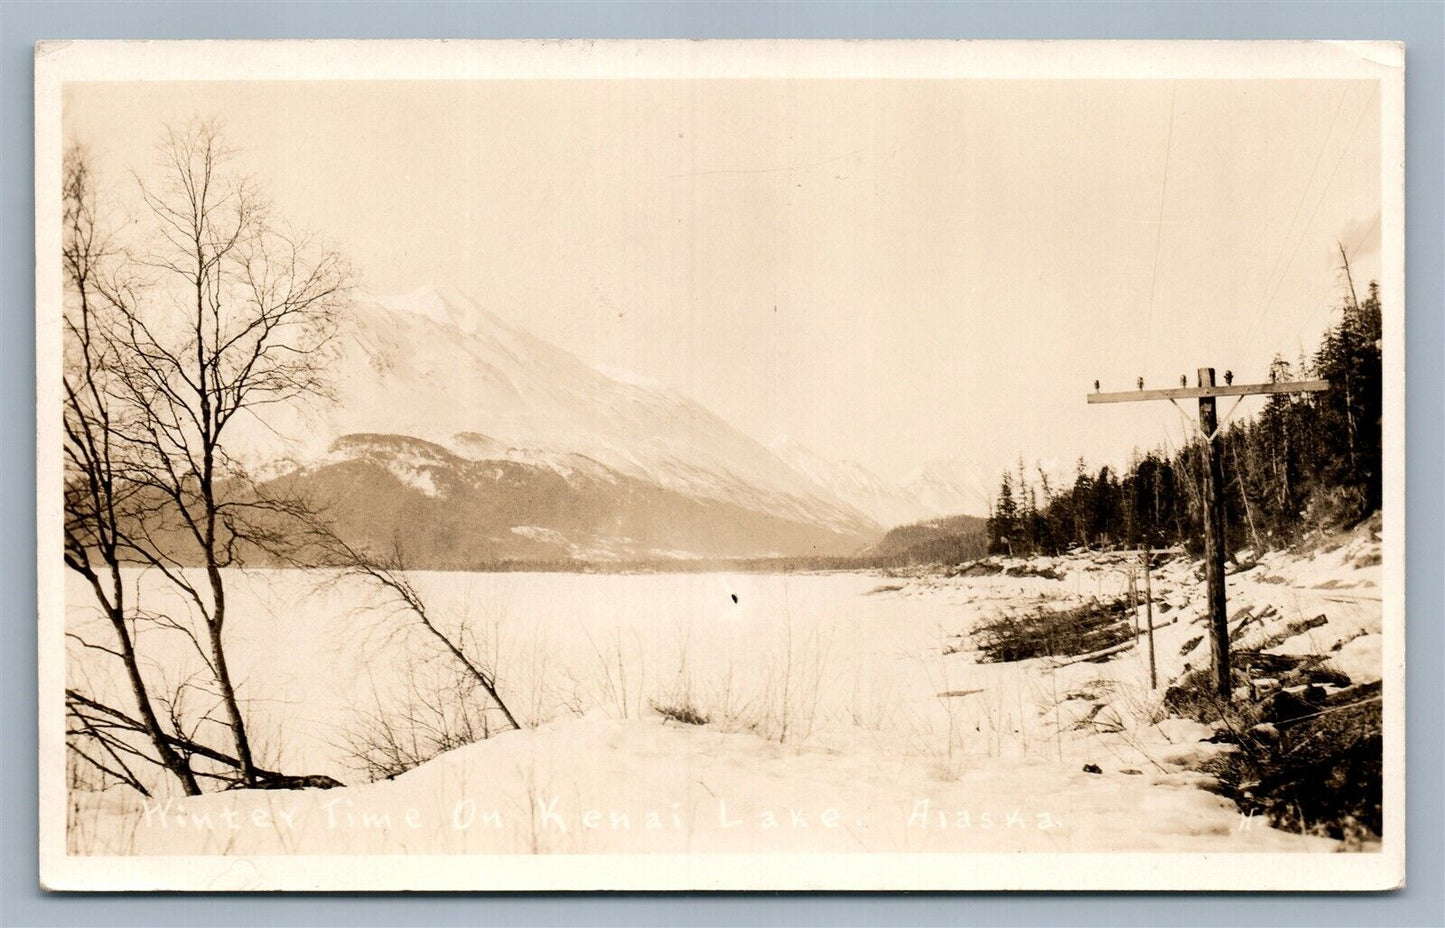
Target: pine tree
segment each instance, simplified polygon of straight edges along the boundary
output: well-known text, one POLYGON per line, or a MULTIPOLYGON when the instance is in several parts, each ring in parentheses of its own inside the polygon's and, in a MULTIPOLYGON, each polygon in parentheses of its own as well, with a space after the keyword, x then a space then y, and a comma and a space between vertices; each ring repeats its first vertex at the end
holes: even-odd
POLYGON ((1017 534, 1019 510, 1015 497, 1011 475, 1006 470, 1002 478, 998 498, 993 513, 988 521, 991 551, 1012 553, 1014 541, 1017 534))

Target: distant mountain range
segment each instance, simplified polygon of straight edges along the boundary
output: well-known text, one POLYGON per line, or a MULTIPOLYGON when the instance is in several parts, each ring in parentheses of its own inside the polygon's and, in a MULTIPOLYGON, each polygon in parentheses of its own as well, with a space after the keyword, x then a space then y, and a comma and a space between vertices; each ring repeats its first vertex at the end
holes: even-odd
POLYGON ((499 318, 460 292, 429 289, 398 298, 359 298, 347 312, 345 328, 324 360, 335 401, 279 409, 263 427, 255 422, 238 444, 255 475, 326 501, 345 534, 377 545, 398 546, 417 567, 468 568, 506 560, 620 560, 640 558, 834 555, 858 552, 894 524, 978 508, 986 498, 969 467, 958 462, 925 468, 900 487, 892 487, 857 464, 828 462, 791 441, 762 446, 699 404, 659 384, 601 370, 499 318))
POLYGON ((817 486, 869 516, 880 525, 886 527, 910 524, 947 514, 978 513, 986 511, 991 497, 981 470, 971 462, 960 459, 938 459, 916 470, 901 484, 892 484, 856 462, 828 460, 790 438, 783 435, 768 445, 781 459, 817 486))

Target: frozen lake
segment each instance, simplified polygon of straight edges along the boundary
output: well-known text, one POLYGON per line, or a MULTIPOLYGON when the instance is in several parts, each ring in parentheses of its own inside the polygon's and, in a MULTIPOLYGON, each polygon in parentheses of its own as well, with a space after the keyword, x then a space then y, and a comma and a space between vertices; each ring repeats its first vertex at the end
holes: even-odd
MULTIPOLYGON (((951 637, 1003 605, 1037 600, 1045 585, 1056 595, 1060 584, 1021 578, 984 578, 914 589, 879 574, 710 574, 418 573, 409 575, 437 623, 462 636, 495 667, 501 695, 526 725, 586 714, 630 719, 652 714, 654 705, 690 704, 723 728, 749 730, 781 742, 836 742, 859 736, 896 742, 900 748, 944 757, 1058 751, 1039 730, 1040 704, 1056 681, 1023 676, 1005 665, 975 665, 967 651, 945 655, 951 637), (938 693, 983 689, 974 699, 940 698, 938 693)), ((363 580, 296 571, 233 571, 228 574, 230 613, 225 633, 232 670, 253 719, 253 737, 270 764, 356 780, 345 759, 347 735, 379 708, 398 703, 419 674, 428 688, 443 685, 433 643, 416 622, 363 580)), ((174 689, 182 665, 198 670, 183 636, 173 630, 143 629, 140 647, 169 666, 155 672, 174 689)), ((109 630, 92 619, 85 586, 71 581, 72 627, 101 642, 109 630)), ((141 579, 145 608, 183 615, 181 601, 153 577, 141 579)), ((104 675, 101 661, 72 649, 88 673, 104 675)))
MULTIPOLYGON (((228 651, 261 765, 294 773, 327 773, 356 787, 340 791, 216 793, 160 810, 119 789, 84 798, 73 812, 72 846, 85 853, 552 852, 662 850, 986 850, 1307 849, 1331 843, 1271 829, 1241 830, 1233 803, 1208 791, 1198 763, 1214 751, 1208 726, 1161 715, 1142 646, 1100 663, 976 663, 967 630, 996 614, 1117 596, 1127 580, 1118 570, 1079 559, 1052 576, 892 577, 872 573, 734 574, 409 573, 434 620, 496 671, 498 690, 528 730, 513 734, 491 713, 496 736, 444 754, 392 780, 369 783, 355 744, 380 733, 379 717, 434 719, 427 705, 454 704, 469 688, 414 620, 362 579, 298 571, 229 572, 228 651), (298 816, 294 826, 232 831, 195 830, 185 817, 234 809, 298 816), (812 825, 771 832, 768 817, 796 811, 812 825), (657 710, 685 706, 708 724, 684 724, 657 710), (679 823, 654 834, 641 829, 649 811, 679 823), (631 826, 590 828, 589 810, 631 826), (493 816, 485 827, 457 827, 472 812, 493 816), (838 830, 817 827, 830 809, 845 817, 838 830), (426 830, 414 833, 401 817, 414 811, 426 830), (549 826, 554 806, 573 827, 549 826)), ((1238 594, 1278 604, 1283 618, 1330 603, 1347 646, 1331 654, 1366 665, 1379 611, 1366 595, 1304 585, 1328 564, 1281 564, 1292 579, 1240 577, 1238 594)), ((1173 604, 1157 636, 1161 679, 1167 681, 1200 654, 1192 565, 1181 560, 1156 573, 1155 593, 1173 604)), ((178 693, 190 718, 208 709, 199 663, 181 632, 149 627, 140 633, 155 694, 178 693)), ((117 699, 112 658, 71 643, 71 680, 104 699, 117 699)), ((107 644, 83 584, 71 580, 71 631, 107 644)), ((181 602, 155 576, 136 576, 145 609, 182 616, 181 602)), ((201 737, 225 746, 228 734, 217 726, 201 737)))

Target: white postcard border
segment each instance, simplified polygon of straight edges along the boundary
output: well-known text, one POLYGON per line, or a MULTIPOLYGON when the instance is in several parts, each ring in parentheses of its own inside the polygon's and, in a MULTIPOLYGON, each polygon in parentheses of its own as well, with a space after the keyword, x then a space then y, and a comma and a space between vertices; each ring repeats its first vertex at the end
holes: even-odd
POLYGON ((842 890, 1381 890, 1403 886, 1405 842, 1405 403, 1404 48, 1397 42, 1038 41, 600 40, 415 41, 280 41, 103 41, 39 43, 35 66, 38 629, 39 634, 40 881, 47 889, 101 891, 194 890, 842 890), (1386 306, 1385 357, 1383 568, 1384 838, 1381 852, 1362 854, 1124 854, 590 855, 512 856, 78 857, 65 854, 63 578, 61 551, 61 275, 59 263, 63 88, 70 81, 181 81, 601 79, 717 79, 762 77, 808 79, 1375 79, 1381 86, 1381 294, 1386 306))

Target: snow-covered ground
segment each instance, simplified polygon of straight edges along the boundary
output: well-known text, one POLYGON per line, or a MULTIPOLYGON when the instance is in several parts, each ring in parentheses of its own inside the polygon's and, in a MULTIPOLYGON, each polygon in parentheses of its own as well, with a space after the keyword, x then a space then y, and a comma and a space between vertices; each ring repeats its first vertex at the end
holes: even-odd
MULTIPOLYGON (((71 847, 81 853, 397 853, 648 851, 1330 851, 1336 844, 1247 821, 1192 768, 1212 750, 1207 727, 1178 719, 1157 720, 1158 700, 1170 679, 1209 660, 1202 621, 1196 565, 1181 557, 1154 571, 1157 691, 1149 688, 1147 638, 1104 663, 1064 663, 1044 658, 1001 664, 978 663, 966 633, 997 614, 1118 596, 1128 582, 1122 562, 1080 556, 1032 563, 1061 576, 887 577, 877 574, 420 574, 413 577, 435 614, 455 628, 464 616, 479 650, 497 666, 499 689, 528 727, 454 750, 392 780, 366 783, 347 748, 379 710, 401 698, 425 648, 361 581, 296 572, 233 573, 229 642, 265 764, 291 772, 331 774, 352 785, 332 791, 229 792, 192 799, 143 799, 119 789, 73 795, 71 847), (709 722, 697 726, 664 718, 656 708, 686 705, 709 722)), ((1270 637, 1302 619, 1326 618, 1271 650, 1324 655, 1356 683, 1380 679, 1380 544, 1363 529, 1309 554, 1273 553, 1228 579, 1233 626, 1262 613, 1241 635, 1270 637)), ((144 631, 141 645, 168 666, 154 677, 174 685, 184 649, 178 633, 144 631)), ((97 652, 74 648, 72 672, 97 694, 114 694, 97 652)), ((84 586, 71 584, 71 628, 103 640, 88 614, 84 586)), ((148 608, 173 607, 156 584, 142 580, 148 608)))

